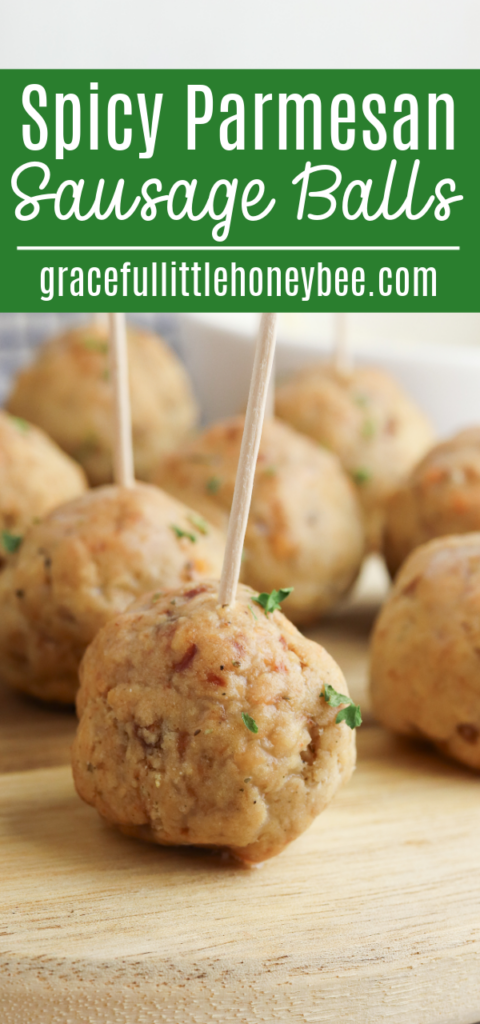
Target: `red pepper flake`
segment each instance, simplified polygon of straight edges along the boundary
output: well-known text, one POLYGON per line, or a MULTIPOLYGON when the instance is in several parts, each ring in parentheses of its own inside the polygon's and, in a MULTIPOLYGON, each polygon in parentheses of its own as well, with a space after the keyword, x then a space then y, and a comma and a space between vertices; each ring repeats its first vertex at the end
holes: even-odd
POLYGON ((204 586, 199 586, 186 592, 182 595, 187 599, 191 599, 196 596, 202 593, 207 592, 208 588, 204 586))
POLYGON ((411 581, 403 588, 401 592, 402 596, 412 596, 415 592, 422 578, 421 574, 416 575, 418 576, 413 577, 411 581))
POLYGON ((216 685, 223 686, 224 684, 224 680, 223 680, 213 673, 209 672, 207 675, 207 681, 212 683, 216 685))
POLYGON ((182 758, 185 753, 187 746, 189 737, 187 732, 183 731, 178 734, 177 739, 177 749, 179 757, 182 758))
POLYGON ((179 672, 184 671, 188 666, 196 655, 198 648, 196 644, 192 644, 186 651, 181 659, 174 667, 174 671, 179 672))
POLYGON ((242 424, 233 424, 226 428, 225 433, 225 439, 228 441, 234 441, 243 434, 243 421, 242 424))
POLYGON ((457 731, 462 738, 467 742, 471 744, 475 744, 479 736, 479 731, 476 727, 468 723, 463 724, 459 724, 457 727, 457 731))
POLYGON ((398 430, 398 419, 394 417, 389 417, 385 425, 385 432, 389 435, 395 435, 398 430))

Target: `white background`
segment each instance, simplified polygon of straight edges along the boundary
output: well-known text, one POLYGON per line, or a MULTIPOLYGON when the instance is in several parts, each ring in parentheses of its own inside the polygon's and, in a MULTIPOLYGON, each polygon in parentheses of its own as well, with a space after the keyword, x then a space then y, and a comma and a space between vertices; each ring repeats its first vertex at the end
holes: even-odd
POLYGON ((213 68, 286 67, 299 68, 424 67, 479 67, 480 0, 315 0, 179 0, 0 0, 0 66, 5 68, 26 67, 213 68))

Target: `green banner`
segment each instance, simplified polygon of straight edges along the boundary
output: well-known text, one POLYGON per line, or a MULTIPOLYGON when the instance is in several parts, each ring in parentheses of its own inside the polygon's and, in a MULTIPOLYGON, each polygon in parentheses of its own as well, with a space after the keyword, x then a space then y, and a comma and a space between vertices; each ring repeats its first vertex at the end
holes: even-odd
POLYGON ((480 311, 478 241, 480 226, 478 191, 480 71, 418 70, 390 71, 65 71, 0 71, 2 159, 0 169, 0 310, 5 311, 159 310, 400 311, 480 311))

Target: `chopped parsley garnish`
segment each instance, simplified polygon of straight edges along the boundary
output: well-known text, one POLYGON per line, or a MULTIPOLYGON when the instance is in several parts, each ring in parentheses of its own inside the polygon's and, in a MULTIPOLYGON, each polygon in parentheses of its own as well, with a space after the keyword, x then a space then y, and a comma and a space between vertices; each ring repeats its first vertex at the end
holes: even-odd
POLYGON ((281 610, 281 602, 283 601, 290 595, 294 588, 292 587, 277 590, 273 589, 270 593, 260 593, 257 597, 253 597, 252 600, 264 609, 265 614, 271 613, 277 610, 281 610))
POLYGON ((151 598, 152 603, 156 603, 159 599, 160 600, 163 595, 163 592, 157 592, 152 595, 152 600, 151 598))
POLYGON ((246 713, 242 711, 242 720, 247 729, 252 733, 257 734, 259 730, 255 720, 246 713))
POLYGON ((202 535, 208 535, 209 532, 208 525, 201 515, 193 513, 187 517, 194 528, 195 527, 202 535))
POLYGON ((355 483, 361 486, 366 483, 371 479, 372 475, 371 471, 364 467, 360 467, 352 471, 352 477, 355 483))
POLYGON ((232 662, 232 666, 235 667, 239 667, 241 663, 237 660, 233 661, 232 662))
POLYGON ((12 416, 11 418, 16 427, 22 432, 25 433, 30 429, 30 425, 27 421, 20 417, 12 416))
POLYGON ((217 493, 221 486, 222 482, 220 477, 216 476, 211 476, 206 484, 206 488, 209 493, 213 495, 217 493))
POLYGON ((8 553, 15 553, 21 545, 23 540, 23 536, 14 534, 6 530, 2 530, 1 536, 3 545, 5 549, 8 553))
POLYGON ((338 725, 342 720, 352 729, 359 727, 362 722, 362 718, 360 706, 355 704, 349 696, 341 694, 337 691, 329 684, 325 684, 324 690, 322 694, 327 704, 331 707, 338 707, 341 705, 346 705, 343 709, 339 711, 335 720, 338 725))
POLYGON ((274 466, 269 466, 265 468, 264 473, 265 476, 272 477, 276 475, 277 473, 277 468, 274 466))
POLYGON ((108 342, 93 338, 85 338, 83 342, 84 347, 92 351, 101 353, 102 354, 107 354, 109 347, 108 342))
POLYGON ((248 605, 248 609, 252 615, 255 621, 258 621, 258 618, 252 606, 251 601, 248 605))
POLYGON ((364 394, 360 393, 356 393, 353 397, 354 401, 358 406, 363 407, 367 406, 369 401, 368 397, 364 394))
POLYGON ((174 524, 171 524, 171 528, 174 533, 179 539, 184 538, 189 539, 192 543, 196 543, 197 537, 192 533, 188 531, 184 530, 180 527, 174 524))

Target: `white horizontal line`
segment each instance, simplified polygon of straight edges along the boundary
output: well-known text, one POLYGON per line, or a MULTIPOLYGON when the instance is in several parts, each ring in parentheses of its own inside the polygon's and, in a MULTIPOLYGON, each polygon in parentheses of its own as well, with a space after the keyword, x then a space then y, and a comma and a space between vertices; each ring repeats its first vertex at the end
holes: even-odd
POLYGON ((172 251, 176 252, 197 251, 219 252, 226 251, 283 251, 287 252, 292 251, 432 251, 459 251, 461 246, 417 245, 378 245, 343 245, 303 246, 258 246, 214 245, 210 246, 198 245, 175 245, 153 246, 131 245, 34 245, 28 246, 17 246, 17 251, 162 251, 172 251))

